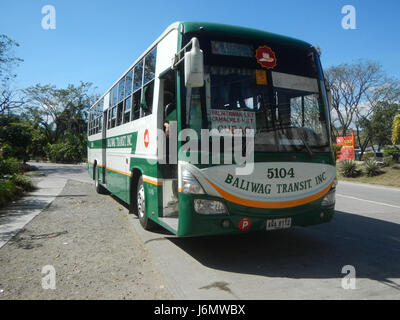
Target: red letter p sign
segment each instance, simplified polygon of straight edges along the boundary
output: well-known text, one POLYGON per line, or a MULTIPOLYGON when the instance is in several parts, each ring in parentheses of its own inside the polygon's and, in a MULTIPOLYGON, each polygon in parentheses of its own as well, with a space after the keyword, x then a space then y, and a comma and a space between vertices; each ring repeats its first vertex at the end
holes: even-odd
POLYGON ((251 220, 248 218, 242 218, 239 222, 238 226, 241 231, 245 231, 249 229, 251 225, 251 220))

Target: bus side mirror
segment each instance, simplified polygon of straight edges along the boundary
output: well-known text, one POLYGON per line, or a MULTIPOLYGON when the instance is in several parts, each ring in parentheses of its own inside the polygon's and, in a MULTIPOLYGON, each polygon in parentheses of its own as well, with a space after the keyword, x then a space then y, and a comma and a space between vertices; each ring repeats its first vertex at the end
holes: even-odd
POLYGON ((185 82, 185 86, 189 88, 200 87, 204 86, 204 59, 203 52, 200 48, 199 44, 198 39, 194 38, 190 41, 192 41, 192 46, 191 50, 185 53, 184 62, 185 82))

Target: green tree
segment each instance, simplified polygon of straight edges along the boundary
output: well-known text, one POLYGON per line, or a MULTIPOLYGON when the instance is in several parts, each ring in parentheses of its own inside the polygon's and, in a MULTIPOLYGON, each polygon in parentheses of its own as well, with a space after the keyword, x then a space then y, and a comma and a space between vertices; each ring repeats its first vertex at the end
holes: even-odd
POLYGON ((331 91, 332 120, 333 124, 338 123, 335 127, 340 127, 341 131, 335 134, 345 136, 348 130, 354 122, 360 107, 365 100, 367 91, 371 88, 379 86, 385 83, 385 76, 379 63, 371 61, 360 61, 353 64, 343 64, 329 68, 325 73, 327 81, 331 91))
POLYGON ((37 137, 41 142, 44 135, 46 142, 42 146, 49 145, 42 149, 49 157, 58 161, 78 162, 86 157, 87 143, 86 137, 87 127, 88 109, 97 99, 97 95, 93 93, 92 83, 86 82, 81 82, 78 86, 70 85, 65 89, 59 89, 55 86, 38 84, 24 90, 27 100, 24 114, 39 128, 37 137), (62 151, 66 156, 64 160, 61 156, 62 151))
POLYGON ((6 156, 16 157, 21 160, 25 161, 29 160, 28 147, 30 144, 32 139, 31 128, 29 123, 20 121, 17 116, 0 116, 0 144, 2 148, 8 150, 6 156))
POLYGON ((14 56, 13 49, 20 45, 3 34, 0 34, 0 114, 9 113, 14 109, 21 107, 23 104, 23 100, 18 96, 16 91, 12 89, 12 81, 16 76, 14 70, 23 60, 14 56))
POLYGON ((392 126, 392 136, 391 140, 393 144, 393 145, 400 144, 400 113, 395 115, 392 126))
POLYGON ((393 123, 395 115, 400 111, 400 105, 395 103, 381 102, 372 107, 372 114, 368 117, 364 116, 360 117, 359 124, 367 138, 374 144, 377 144, 379 149, 383 146, 391 143, 392 133, 392 129, 391 124, 393 123))
MULTIPOLYGON (((370 131, 366 133, 369 127, 369 119, 374 112, 376 118, 381 115, 376 112, 383 102, 390 104, 394 103, 399 100, 400 94, 400 84, 398 80, 388 78, 385 74, 380 64, 372 61, 361 60, 352 64, 342 64, 328 69, 325 73, 327 82, 331 90, 332 124, 332 132, 337 136, 343 136, 348 135, 350 129, 355 129, 355 134, 357 143, 361 149, 361 156, 367 146, 371 143, 374 136, 370 131)), ((381 136, 377 141, 383 140, 381 136)), ((378 126, 374 123, 373 127, 378 126)))
POLYGON ((48 142, 45 134, 43 129, 35 123, 31 122, 30 125, 32 138, 27 150, 29 155, 33 158, 38 158, 42 159, 46 157, 45 148, 48 142))

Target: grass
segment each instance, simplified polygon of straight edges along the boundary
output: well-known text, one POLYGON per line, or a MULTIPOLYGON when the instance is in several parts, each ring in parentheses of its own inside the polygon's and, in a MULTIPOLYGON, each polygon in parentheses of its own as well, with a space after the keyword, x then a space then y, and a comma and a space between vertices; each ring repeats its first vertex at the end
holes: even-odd
MULTIPOLYGON (((400 188, 400 169, 396 169, 392 167, 381 167, 382 174, 376 176, 370 177, 366 176, 364 172, 360 177, 349 178, 343 177, 340 173, 337 169, 337 178, 340 180, 354 182, 371 184, 387 186, 396 187, 400 188)), ((337 164, 337 168, 338 166, 341 164, 337 164)))

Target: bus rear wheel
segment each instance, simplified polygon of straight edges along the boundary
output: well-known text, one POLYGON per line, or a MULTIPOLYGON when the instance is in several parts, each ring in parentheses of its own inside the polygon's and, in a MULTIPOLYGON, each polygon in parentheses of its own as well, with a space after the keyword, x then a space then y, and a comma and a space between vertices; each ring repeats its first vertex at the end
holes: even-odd
POLYGON ((154 229, 155 225, 155 223, 150 219, 146 216, 146 203, 144 185, 142 176, 140 176, 138 180, 136 192, 136 210, 140 223, 145 230, 150 230, 154 229))

